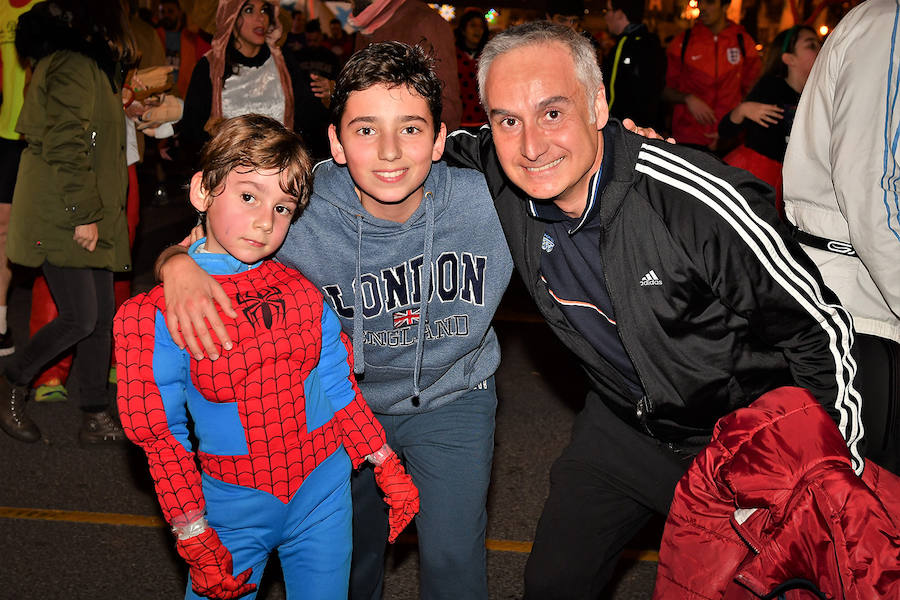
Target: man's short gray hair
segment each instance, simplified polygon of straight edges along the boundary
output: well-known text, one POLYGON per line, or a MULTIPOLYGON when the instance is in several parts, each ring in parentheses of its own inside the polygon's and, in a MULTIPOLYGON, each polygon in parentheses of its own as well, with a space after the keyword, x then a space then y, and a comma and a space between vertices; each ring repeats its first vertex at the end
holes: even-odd
POLYGON ((572 57, 575 69, 575 75, 584 90, 589 108, 592 123, 594 119, 593 100, 602 86, 602 75, 594 48, 588 39, 566 26, 547 21, 535 21, 516 26, 499 33, 488 42, 478 59, 478 81, 479 95, 482 105, 489 111, 485 92, 487 75, 494 60, 505 53, 526 46, 559 43, 568 49, 572 57))

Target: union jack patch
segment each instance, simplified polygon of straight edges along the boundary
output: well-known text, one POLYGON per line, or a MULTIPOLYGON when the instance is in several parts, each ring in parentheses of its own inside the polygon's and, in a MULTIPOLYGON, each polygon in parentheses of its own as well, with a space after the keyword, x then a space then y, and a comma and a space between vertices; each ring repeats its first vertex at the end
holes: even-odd
POLYGON ((394 328, 400 328, 413 325, 418 323, 420 319, 420 314, 419 310, 406 309, 408 310, 400 311, 393 313, 393 324, 394 328))

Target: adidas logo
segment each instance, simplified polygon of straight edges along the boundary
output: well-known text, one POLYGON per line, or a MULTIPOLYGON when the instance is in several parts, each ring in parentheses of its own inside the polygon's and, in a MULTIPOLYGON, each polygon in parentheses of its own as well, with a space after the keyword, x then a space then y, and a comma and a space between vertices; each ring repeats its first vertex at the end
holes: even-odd
POLYGON ((541 247, 544 252, 551 253, 555 246, 555 243, 550 235, 545 232, 542 239, 541 247))
POLYGON ((650 270, 647 274, 642 277, 640 281, 640 286, 660 286, 664 283, 659 279, 654 270, 650 270))

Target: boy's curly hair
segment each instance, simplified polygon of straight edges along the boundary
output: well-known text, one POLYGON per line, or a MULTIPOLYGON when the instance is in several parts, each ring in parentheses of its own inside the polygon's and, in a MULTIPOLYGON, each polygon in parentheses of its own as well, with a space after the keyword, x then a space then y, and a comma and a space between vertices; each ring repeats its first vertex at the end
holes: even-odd
POLYGON ((220 193, 228 173, 238 168, 258 171, 275 169, 281 174, 280 187, 287 194, 297 199, 298 209, 294 215, 295 220, 308 203, 312 188, 312 161, 299 136, 272 118, 257 114, 247 114, 222 121, 216 125, 211 138, 204 147, 201 156, 202 187, 214 197, 220 193))

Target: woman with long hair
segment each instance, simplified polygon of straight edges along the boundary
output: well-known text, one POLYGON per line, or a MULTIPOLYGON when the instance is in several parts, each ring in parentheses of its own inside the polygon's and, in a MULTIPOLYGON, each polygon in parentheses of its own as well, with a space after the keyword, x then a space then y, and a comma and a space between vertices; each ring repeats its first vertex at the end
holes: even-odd
POLYGON ((221 120, 250 113, 264 114, 301 134, 314 157, 327 155, 327 111, 322 103, 312 95, 308 80, 290 75, 294 70, 277 44, 283 32, 278 18, 279 4, 273 0, 219 0, 216 17, 216 30, 211 49, 195 66, 188 89, 178 135, 194 163, 199 157, 199 150, 208 139, 212 127, 221 120))
POLYGON ((488 24, 482 12, 478 10, 468 10, 462 14, 454 32, 456 44, 457 67, 462 105, 462 114, 461 127, 466 128, 477 128, 487 122, 487 116, 480 103, 477 85, 477 59, 488 40, 489 36, 488 24))
POLYGON ((763 74, 744 100, 721 120, 719 127, 720 138, 724 140, 744 134, 744 143, 724 157, 725 162, 749 171, 775 188, 777 194, 776 203, 779 213, 783 215, 781 185, 781 170, 795 112, 803 89, 821 45, 821 40, 814 29, 804 24, 780 32, 770 45, 765 56, 763 74))
POLYGON ((80 385, 77 393, 84 416, 78 439, 84 444, 125 441, 124 434, 108 401, 107 380, 111 346, 111 326, 114 309, 113 273, 131 270, 125 207, 127 183, 125 125, 120 94, 126 73, 137 58, 123 3, 107 0, 51 0, 37 4, 19 19, 16 34, 16 52, 34 70, 16 128, 27 144, 21 159, 14 193, 7 250, 11 262, 41 268, 60 314, 34 334, 0 374, 0 428, 19 441, 34 442, 41 438, 39 429, 24 411, 30 382, 45 365, 73 346, 80 385))

